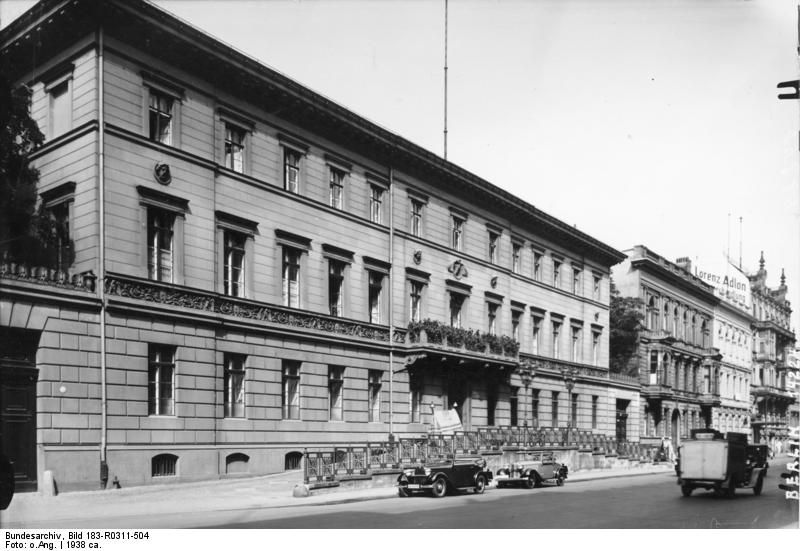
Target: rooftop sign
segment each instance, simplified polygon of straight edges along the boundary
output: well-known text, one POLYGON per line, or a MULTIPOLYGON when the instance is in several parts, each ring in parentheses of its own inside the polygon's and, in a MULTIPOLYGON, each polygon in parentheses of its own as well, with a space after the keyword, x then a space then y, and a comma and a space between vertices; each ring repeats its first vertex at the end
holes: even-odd
POLYGON ((698 259, 693 267, 693 274, 703 281, 714 287, 716 295, 721 299, 751 313, 751 291, 748 277, 728 260, 723 254, 717 259, 698 259))

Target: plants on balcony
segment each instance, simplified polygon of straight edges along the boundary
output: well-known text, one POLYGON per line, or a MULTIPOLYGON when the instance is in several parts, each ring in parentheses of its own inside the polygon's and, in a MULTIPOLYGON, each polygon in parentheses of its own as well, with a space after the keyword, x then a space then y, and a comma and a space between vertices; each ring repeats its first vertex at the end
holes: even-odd
POLYGON ((418 322, 410 322, 408 326, 408 335, 410 343, 426 342, 456 348, 461 348, 473 352, 510 356, 516 356, 519 350, 519 342, 506 335, 500 336, 475 330, 454 327, 430 319, 426 319, 418 322))

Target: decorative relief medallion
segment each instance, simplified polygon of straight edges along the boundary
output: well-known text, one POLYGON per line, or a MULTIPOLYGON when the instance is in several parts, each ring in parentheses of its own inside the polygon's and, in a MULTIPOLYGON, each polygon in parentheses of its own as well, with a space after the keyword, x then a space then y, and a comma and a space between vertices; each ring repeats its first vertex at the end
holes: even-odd
POLYGON ((452 274, 455 278, 457 280, 468 277, 468 270, 460 260, 455 260, 448 268, 448 272, 452 274))
POLYGON ((498 281, 498 276, 494 275, 496 276, 492 276, 490 280, 490 284, 492 288, 496 288, 498 281))
POLYGON ((416 265, 420 264, 422 260, 422 251, 418 249, 414 251, 413 256, 413 260, 416 265))
POLYGON ((169 166, 165 163, 161 162, 157 162, 154 168, 154 176, 156 181, 160 184, 165 185, 169 185, 171 182, 171 171, 169 166))

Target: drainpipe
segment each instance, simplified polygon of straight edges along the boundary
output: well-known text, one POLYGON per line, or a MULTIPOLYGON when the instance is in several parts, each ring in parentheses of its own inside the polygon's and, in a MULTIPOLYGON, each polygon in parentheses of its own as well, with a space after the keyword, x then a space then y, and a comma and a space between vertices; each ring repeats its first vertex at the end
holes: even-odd
POLYGON ((107 381, 106 358, 106 311, 105 282, 105 205, 104 182, 104 144, 105 138, 104 121, 104 35, 101 21, 98 33, 99 50, 98 61, 98 106, 99 128, 98 169, 99 203, 99 296, 101 304, 100 317, 100 358, 101 380, 101 424, 100 447, 100 479, 101 489, 105 488, 108 481, 107 446, 107 381))
POLYGON ((389 408, 389 422, 390 426, 389 441, 394 442, 393 394, 393 374, 394 370, 393 365, 393 306, 394 302, 393 291, 395 284, 393 273, 395 270, 393 258, 394 240, 393 207, 394 183, 393 179, 394 175, 393 167, 389 166, 389 239, 390 287, 388 312, 389 322, 389 390, 390 397, 389 408))

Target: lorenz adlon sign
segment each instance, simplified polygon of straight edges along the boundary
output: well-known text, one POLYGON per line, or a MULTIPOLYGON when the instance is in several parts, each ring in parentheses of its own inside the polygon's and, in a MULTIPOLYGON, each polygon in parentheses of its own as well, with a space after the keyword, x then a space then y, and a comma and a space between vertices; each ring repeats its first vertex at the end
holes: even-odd
POLYGON ((727 260, 723 258, 719 261, 710 263, 705 259, 698 261, 694 268, 694 275, 715 288, 715 293, 723 299, 733 303, 742 308, 749 311, 751 307, 751 298, 749 280, 741 271, 727 260))

